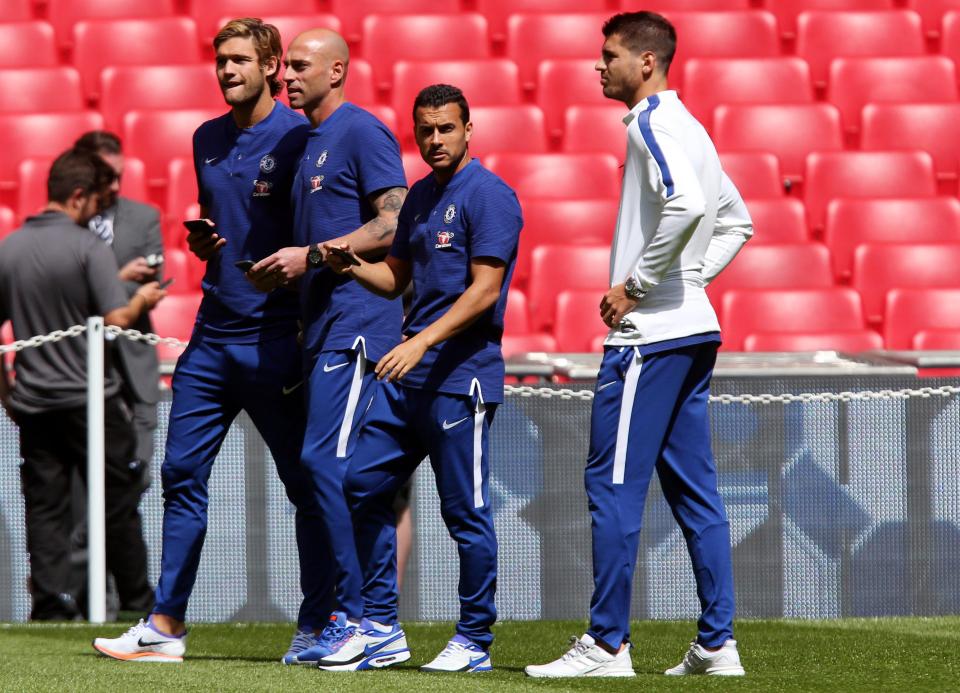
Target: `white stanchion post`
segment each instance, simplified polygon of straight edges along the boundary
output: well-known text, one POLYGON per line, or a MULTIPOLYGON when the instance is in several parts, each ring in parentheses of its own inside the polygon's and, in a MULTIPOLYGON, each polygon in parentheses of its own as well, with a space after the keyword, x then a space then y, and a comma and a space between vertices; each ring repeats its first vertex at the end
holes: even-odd
POLYGON ((88 317, 87 326, 88 353, 87 358, 88 386, 87 391, 87 444, 88 448, 87 471, 88 501, 88 579, 89 619, 91 623, 104 623, 106 618, 106 555, 105 502, 105 467, 104 326, 103 317, 88 317))

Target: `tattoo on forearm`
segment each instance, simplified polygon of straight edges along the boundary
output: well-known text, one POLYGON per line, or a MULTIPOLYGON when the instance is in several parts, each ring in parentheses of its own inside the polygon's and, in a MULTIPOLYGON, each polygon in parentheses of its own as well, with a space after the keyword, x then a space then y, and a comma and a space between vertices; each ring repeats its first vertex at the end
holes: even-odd
POLYGON ((406 194, 406 189, 398 187, 389 190, 381 196, 378 206, 380 210, 397 213, 400 211, 406 194))
POLYGON ((397 227, 397 217, 402 206, 407 192, 406 188, 397 187, 387 190, 375 200, 379 215, 365 225, 366 230, 378 241, 383 241, 393 236, 397 227))
POLYGON ((383 241, 391 237, 395 233, 397 226, 396 218, 390 219, 385 219, 380 217, 376 217, 364 226, 368 233, 372 235, 377 241, 383 241))

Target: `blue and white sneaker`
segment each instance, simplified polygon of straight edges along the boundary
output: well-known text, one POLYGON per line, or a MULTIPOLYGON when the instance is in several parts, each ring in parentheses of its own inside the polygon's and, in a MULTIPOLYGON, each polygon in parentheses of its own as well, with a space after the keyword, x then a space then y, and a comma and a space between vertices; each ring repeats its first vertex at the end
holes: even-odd
POLYGON ((329 622, 319 636, 315 636, 313 644, 295 655, 286 663, 315 666, 322 659, 329 656, 340 649, 358 630, 357 625, 349 622, 346 613, 337 611, 331 614, 329 622))
POLYGON ((342 643, 339 649, 319 661, 318 668, 328 671, 359 671, 384 668, 409 660, 411 656, 403 629, 397 623, 389 627, 380 625, 364 619, 352 637, 342 643))
POLYGON ((313 633, 312 629, 298 629, 294 635, 288 650, 281 660, 284 665, 291 665, 297 663, 297 655, 317 645, 319 638, 313 633))
POLYGON ((490 654, 464 636, 457 634, 449 641, 444 649, 434 660, 420 668, 421 671, 430 672, 464 672, 469 673, 490 671, 493 669, 490 654))

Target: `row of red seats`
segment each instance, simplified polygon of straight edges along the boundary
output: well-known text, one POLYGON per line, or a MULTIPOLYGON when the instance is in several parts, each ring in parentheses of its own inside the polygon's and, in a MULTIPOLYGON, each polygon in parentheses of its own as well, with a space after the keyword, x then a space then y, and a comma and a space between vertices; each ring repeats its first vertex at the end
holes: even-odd
MULTIPOLYGON (((88 20, 73 25, 72 63, 79 69, 87 95, 96 94, 100 71, 108 65, 189 64, 205 60, 194 19, 174 16, 154 19, 88 20), (142 49, 151 45, 164 47, 161 60, 155 51, 142 49)), ((400 60, 488 59, 492 54, 487 20, 478 13, 414 15, 371 15, 364 18, 362 43, 354 49, 355 56, 371 62, 377 83, 389 84, 393 65, 400 60), (397 38, 429 36, 429 41, 397 38)), ((876 12, 806 12, 799 17, 795 54, 808 62, 814 84, 826 83, 831 60, 840 57, 873 56, 916 56, 928 53, 920 16, 911 10, 876 12)), ((667 14, 677 27, 680 44, 672 68, 675 81, 681 78, 685 61, 700 57, 746 58, 782 56, 775 15, 765 11, 746 10, 739 12, 680 12, 667 14)), ((522 83, 534 83, 539 62, 551 58, 597 58, 601 41, 599 29, 610 12, 565 14, 512 14, 508 22, 505 55, 517 63, 522 83)), ((15 22, 0 24, 0 67, 54 66, 60 62, 52 27, 44 22, 15 22)), ((940 49, 947 57, 960 57, 960 10, 944 14, 940 49)), ((275 20, 284 26, 285 41, 302 29, 319 24, 336 25, 336 18, 302 15, 275 20)))
MULTIPOLYGON (((824 349, 856 352, 875 349, 904 350, 960 349, 960 287, 941 289, 896 288, 888 291, 884 297, 886 319, 881 330, 875 329, 865 320, 861 296, 849 287, 811 289, 733 290, 726 293, 718 310, 725 351, 811 351, 824 349)), ((510 289, 503 350, 509 355, 533 351, 558 352, 600 351, 608 330, 599 317, 598 304, 602 290, 564 290, 555 296, 555 322, 549 330, 537 331, 527 319, 527 298, 519 289, 510 289)))

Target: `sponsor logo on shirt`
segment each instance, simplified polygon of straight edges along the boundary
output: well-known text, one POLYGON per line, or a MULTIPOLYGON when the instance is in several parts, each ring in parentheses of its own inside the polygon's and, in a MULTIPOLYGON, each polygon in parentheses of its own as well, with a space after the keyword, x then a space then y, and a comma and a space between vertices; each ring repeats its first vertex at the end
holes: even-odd
POLYGON ((310 178, 310 185, 311 189, 310 192, 311 194, 318 191, 323 189, 322 187, 322 183, 324 179, 324 175, 318 175, 310 178))
POLYGON ((323 166, 327 160, 328 154, 328 150, 323 150, 319 156, 317 160, 316 165, 318 168, 323 166))
POLYGON ((267 180, 258 179, 254 181, 254 188, 253 197, 265 197, 270 196, 273 185, 273 183, 267 180))
POLYGON ((449 224, 453 222, 456 217, 457 210, 454 204, 449 204, 444 213, 444 223, 449 224))
POLYGON ((263 173, 269 173, 273 171, 276 167, 277 163, 275 158, 272 154, 268 154, 261 158, 259 165, 260 169, 263 173))
POLYGON ((434 247, 438 249, 451 247, 453 238, 455 234, 450 231, 443 230, 437 232, 437 242, 434 247))

